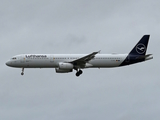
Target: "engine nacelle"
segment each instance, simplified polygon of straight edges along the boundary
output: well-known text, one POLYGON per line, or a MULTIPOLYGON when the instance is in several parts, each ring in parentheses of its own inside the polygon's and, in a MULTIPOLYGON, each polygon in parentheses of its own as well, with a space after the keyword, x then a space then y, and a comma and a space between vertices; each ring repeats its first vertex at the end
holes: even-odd
POLYGON ((73 64, 69 63, 59 63, 59 69, 64 70, 69 70, 73 69, 73 64))
POLYGON ((66 73, 74 71, 72 70, 74 69, 64 69, 66 70, 63 69, 55 68, 56 73, 66 73))

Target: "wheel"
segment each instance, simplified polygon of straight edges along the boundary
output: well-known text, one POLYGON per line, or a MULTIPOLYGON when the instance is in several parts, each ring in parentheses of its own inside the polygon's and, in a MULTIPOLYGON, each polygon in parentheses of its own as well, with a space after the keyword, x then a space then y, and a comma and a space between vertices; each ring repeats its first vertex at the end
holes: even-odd
POLYGON ((24 68, 22 68, 21 76, 22 75, 24 75, 24 68))
POLYGON ((77 77, 80 75, 78 71, 76 74, 77 77))
POLYGON ((78 71, 80 75, 81 74, 84 72, 81 70, 78 71))
POLYGON ((83 72, 84 71, 80 70, 78 71, 77 71, 76 75, 77 77, 81 75, 83 72))

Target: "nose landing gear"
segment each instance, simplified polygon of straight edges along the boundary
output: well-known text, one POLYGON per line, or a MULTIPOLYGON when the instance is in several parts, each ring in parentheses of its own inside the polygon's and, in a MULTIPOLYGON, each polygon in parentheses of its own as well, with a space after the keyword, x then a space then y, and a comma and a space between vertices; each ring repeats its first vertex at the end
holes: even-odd
POLYGON ((77 77, 81 75, 83 72, 84 71, 80 70, 78 71, 77 71, 76 75, 77 77))
POLYGON ((22 68, 21 76, 22 75, 24 75, 24 68, 22 68))

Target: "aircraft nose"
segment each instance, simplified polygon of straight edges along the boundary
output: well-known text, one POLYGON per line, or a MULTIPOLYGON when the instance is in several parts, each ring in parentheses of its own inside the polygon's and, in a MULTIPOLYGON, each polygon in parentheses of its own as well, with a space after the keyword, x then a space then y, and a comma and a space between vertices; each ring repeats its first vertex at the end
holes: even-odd
POLYGON ((11 66, 11 61, 7 61, 6 64, 7 66, 11 66))

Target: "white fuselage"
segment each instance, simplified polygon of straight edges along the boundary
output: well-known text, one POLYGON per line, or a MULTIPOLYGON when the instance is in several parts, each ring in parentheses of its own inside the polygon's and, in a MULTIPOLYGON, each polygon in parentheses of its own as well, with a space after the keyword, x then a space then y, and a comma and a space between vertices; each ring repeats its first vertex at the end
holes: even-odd
POLYGON ((150 35, 144 35, 131 51, 129 54, 97 54, 101 52, 100 51, 94 52, 90 54, 23 54, 15 56, 12 58, 7 62, 6 63, 7 66, 13 67, 22 68, 22 72, 21 75, 24 75, 24 68, 55 68, 56 73, 66 73, 71 72, 74 70, 78 71, 76 73, 76 75, 77 77, 83 73, 84 72, 80 69, 89 68, 106 68, 123 66, 137 63, 152 59, 153 59, 152 54, 147 54, 146 56, 146 52, 150 35))
MULTIPOLYGON (((7 64, 12 67, 23 68, 57 68, 59 67, 59 63, 63 62, 64 63, 70 62, 80 58, 87 55, 88 54, 21 54, 23 55, 19 55, 15 56, 9 60, 6 64, 7 64)), ((93 59, 88 62, 84 68, 91 68, 89 67, 98 68, 117 67, 125 60, 128 54, 97 54, 93 59)))

